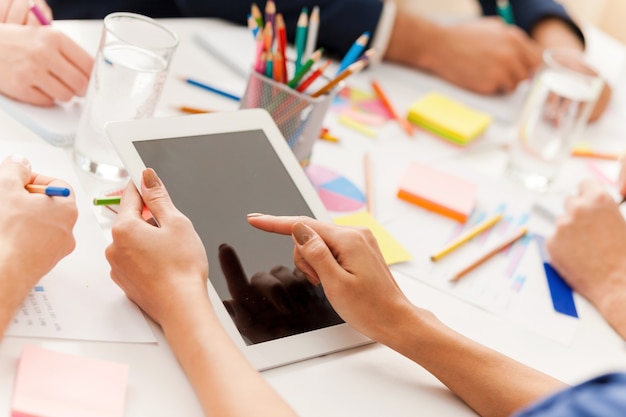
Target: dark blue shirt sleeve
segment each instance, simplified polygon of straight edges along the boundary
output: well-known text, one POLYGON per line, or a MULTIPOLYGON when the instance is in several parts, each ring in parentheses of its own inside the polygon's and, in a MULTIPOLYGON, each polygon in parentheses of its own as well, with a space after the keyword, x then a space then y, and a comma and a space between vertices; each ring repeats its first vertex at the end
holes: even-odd
MULTIPOLYGON (((557 18, 568 24, 572 30, 581 40, 584 44, 584 37, 579 27, 575 24, 562 5, 553 0, 509 0, 515 20, 516 25, 528 33, 532 30, 534 26, 542 20, 549 18, 557 18)), ((493 16, 497 15, 497 4, 496 0, 479 0, 484 15, 489 16, 493 16)))
MULTIPOLYGON (((143 14, 154 18, 173 17, 208 17, 219 18, 243 25, 246 24, 252 0, 158 0, 112 0, 98 1, 76 0, 47 0, 53 11, 55 19, 101 19, 109 13, 115 11, 127 11, 143 14)), ((382 0, 275 0, 277 9, 284 17, 289 41, 293 43, 298 17, 303 7, 307 7, 310 12, 315 5, 320 6, 320 25, 317 45, 325 48, 327 53, 339 55, 343 55, 363 32, 369 31, 373 38, 383 6, 382 0)), ((258 6, 264 11, 266 0, 257 0, 258 6)))
POLYGON ((514 417, 621 417, 626 416, 626 374, 620 373, 614 373, 598 377, 545 399, 514 415, 514 417))

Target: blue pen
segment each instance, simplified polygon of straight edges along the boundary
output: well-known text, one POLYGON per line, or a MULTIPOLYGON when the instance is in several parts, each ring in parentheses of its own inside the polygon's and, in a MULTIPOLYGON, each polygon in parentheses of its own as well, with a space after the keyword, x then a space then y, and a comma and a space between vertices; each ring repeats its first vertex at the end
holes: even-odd
POLYGON ((241 99, 240 97, 233 94, 217 88, 208 85, 197 81, 192 79, 185 78, 181 78, 181 80, 189 84, 206 90, 219 95, 226 98, 236 101, 240 101, 241 99))
POLYGON ((364 32, 355 42, 350 48, 344 57, 341 62, 338 70, 337 75, 339 74, 358 59, 362 53, 369 40, 370 34, 369 32, 364 32))
POLYGON ((45 194, 49 196, 68 197, 70 194, 70 189, 65 187, 60 187, 41 185, 29 184, 25 186, 27 190, 32 193, 36 193, 45 194))

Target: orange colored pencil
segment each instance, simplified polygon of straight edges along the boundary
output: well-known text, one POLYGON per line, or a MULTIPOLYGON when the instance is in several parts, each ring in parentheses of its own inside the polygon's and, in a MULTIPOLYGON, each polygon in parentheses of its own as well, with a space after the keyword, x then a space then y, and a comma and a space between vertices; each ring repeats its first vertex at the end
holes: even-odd
POLYGON ((379 99, 392 116, 400 125, 410 138, 413 136, 414 132, 413 126, 411 125, 409 121, 401 117, 395 110, 393 106, 388 98, 380 86, 377 82, 373 80, 371 84, 379 99))
POLYGON ((459 280, 464 276, 497 254, 501 251, 514 243, 518 240, 525 236, 527 232, 527 228, 521 228, 518 232, 506 240, 490 250, 479 258, 463 269, 455 274, 450 281, 455 282, 459 280))
POLYGON ((273 79, 278 82, 283 82, 283 67, 284 69, 283 62, 283 55, 278 52, 274 54, 273 67, 273 79))
POLYGON ((263 29, 263 43, 265 52, 271 52, 273 41, 273 26, 271 22, 266 22, 266 23, 263 29))
POLYGON ((362 70, 368 63, 363 60, 359 60, 349 66, 336 77, 321 88, 312 94, 311 93, 311 97, 315 98, 320 96, 330 91, 338 84, 346 78, 362 70))
POLYGON ((571 153, 572 156, 577 157, 583 157, 600 159, 613 160, 618 160, 621 158, 621 154, 617 153, 611 153, 594 151, 589 149, 579 148, 574 148, 571 153))
POLYGON ((304 92, 315 80, 321 76, 331 63, 332 61, 328 60, 322 64, 307 77, 301 83, 296 90, 299 92, 304 92))

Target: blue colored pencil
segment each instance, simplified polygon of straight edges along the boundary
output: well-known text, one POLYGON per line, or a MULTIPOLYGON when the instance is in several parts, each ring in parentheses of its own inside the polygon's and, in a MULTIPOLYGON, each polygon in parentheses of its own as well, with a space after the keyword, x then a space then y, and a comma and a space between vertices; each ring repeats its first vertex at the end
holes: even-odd
POLYGON ((337 75, 341 73, 359 58, 363 51, 369 40, 370 34, 369 32, 364 32, 355 42, 350 48, 343 58, 341 62, 338 70, 337 75))
POLYGON ((232 100, 235 101, 240 101, 241 99, 240 97, 233 94, 220 89, 200 82, 192 79, 181 77, 180 79, 185 82, 189 84, 206 90, 232 100))

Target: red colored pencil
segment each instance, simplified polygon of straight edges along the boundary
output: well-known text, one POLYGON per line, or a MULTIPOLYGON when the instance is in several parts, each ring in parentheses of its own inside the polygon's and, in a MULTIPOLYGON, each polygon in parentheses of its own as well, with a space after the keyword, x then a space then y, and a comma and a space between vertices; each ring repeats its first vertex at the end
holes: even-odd
POLYGON ((327 69, 331 62, 332 61, 328 60, 322 64, 306 78, 299 85, 296 90, 299 92, 304 92, 317 78, 321 76, 326 69, 327 69))

